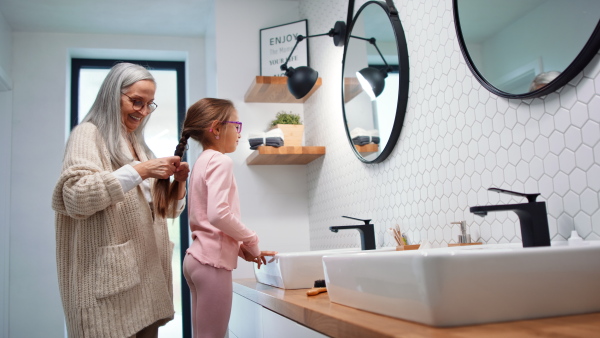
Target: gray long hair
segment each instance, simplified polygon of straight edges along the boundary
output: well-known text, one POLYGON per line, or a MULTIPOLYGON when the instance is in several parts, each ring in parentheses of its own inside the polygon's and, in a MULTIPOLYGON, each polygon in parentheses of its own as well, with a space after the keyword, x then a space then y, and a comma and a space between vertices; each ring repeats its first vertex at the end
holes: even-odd
POLYGON ((543 72, 537 75, 534 79, 530 85, 529 91, 533 91, 545 86, 546 85, 553 81, 556 77, 558 77, 561 73, 557 71, 549 71, 547 72, 543 72))
MULTIPOLYGON (((89 112, 82 122, 91 122, 97 127, 107 146, 111 159, 112 164, 117 168, 132 162, 132 158, 122 152, 121 147, 122 137, 129 137, 122 120, 121 105, 121 94, 136 82, 143 80, 150 80, 157 84, 150 72, 145 68, 140 65, 122 62, 113 66, 103 82, 99 90, 96 98, 89 112)), ((144 129, 150 116, 147 116, 136 130, 131 133, 131 137, 135 138, 144 150, 148 158, 154 158, 154 155, 145 142, 143 135, 144 129)))

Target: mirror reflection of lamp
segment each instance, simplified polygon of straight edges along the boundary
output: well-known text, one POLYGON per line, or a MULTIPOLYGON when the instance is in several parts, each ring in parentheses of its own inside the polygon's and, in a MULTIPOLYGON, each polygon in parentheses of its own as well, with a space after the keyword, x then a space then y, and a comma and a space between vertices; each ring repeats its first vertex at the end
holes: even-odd
POLYGON ((346 24, 342 21, 337 21, 332 29, 327 33, 320 34, 309 36, 298 35, 296 40, 296 42, 284 64, 282 64, 280 68, 288 78, 288 89, 293 96, 297 99, 300 99, 307 95, 314 86, 318 79, 318 72, 307 66, 303 66, 295 68, 286 66, 299 42, 305 39, 314 37, 327 35, 333 37, 335 46, 340 47, 344 45, 344 41, 346 34, 346 24))
POLYGON ((379 69, 372 67, 367 67, 362 69, 356 73, 359 82, 364 90, 373 101, 382 93, 385 86, 385 79, 388 75, 391 69, 377 46, 375 38, 364 38, 351 35, 350 37, 366 41, 373 45, 379 54, 385 65, 385 68, 379 69))

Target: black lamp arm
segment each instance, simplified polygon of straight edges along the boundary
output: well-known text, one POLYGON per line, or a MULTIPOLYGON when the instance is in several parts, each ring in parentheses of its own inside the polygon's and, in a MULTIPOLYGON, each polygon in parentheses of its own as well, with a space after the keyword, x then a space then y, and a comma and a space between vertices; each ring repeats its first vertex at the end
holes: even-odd
POLYGON ((299 42, 305 39, 315 37, 329 35, 327 36, 333 37, 334 43, 337 46, 343 46, 346 35, 346 24, 342 21, 337 21, 332 29, 327 33, 306 36, 300 35, 297 36, 295 44, 285 62, 279 67, 283 71, 287 71, 288 68, 287 65, 289 61, 299 42))
POLYGON ((280 67, 281 71, 286 71, 288 62, 296 48, 299 43, 305 39, 311 38, 314 37, 322 36, 326 35, 333 36, 333 28, 330 32, 326 33, 308 36, 298 35, 296 39, 296 42, 285 62, 280 67))
POLYGON ((351 38, 354 38, 362 40, 367 41, 376 48, 377 51, 384 63, 386 67, 387 72, 389 72, 392 70, 391 69, 385 59, 381 52, 376 43, 376 39, 373 37, 369 38, 365 38, 356 36, 350 35, 351 38))

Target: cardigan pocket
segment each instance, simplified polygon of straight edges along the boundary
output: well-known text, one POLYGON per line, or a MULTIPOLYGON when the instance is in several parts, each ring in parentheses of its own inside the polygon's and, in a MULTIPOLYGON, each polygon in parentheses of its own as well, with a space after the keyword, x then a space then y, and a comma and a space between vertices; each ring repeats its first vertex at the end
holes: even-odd
POLYGON ((105 298, 128 290, 140 283, 139 269, 135 260, 135 251, 132 241, 125 242, 127 243, 112 246, 100 247, 96 261, 95 272, 95 288, 94 293, 97 298, 105 298))

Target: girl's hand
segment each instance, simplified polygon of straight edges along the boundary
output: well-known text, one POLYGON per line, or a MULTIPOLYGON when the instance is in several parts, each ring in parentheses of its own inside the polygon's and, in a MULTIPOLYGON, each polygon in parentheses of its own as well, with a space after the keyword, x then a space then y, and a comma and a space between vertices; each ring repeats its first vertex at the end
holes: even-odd
MULTIPOLYGON (((260 269, 261 265, 265 264, 266 266, 267 262, 267 261, 265 257, 269 256, 273 256, 277 254, 279 252, 273 251, 261 251, 260 255, 258 256, 254 256, 246 249, 244 245, 243 244, 240 248, 244 256, 243 258, 247 261, 249 262, 253 262, 257 264, 259 269, 260 269)), ((268 261, 272 263, 273 260, 268 261)))
MULTIPOLYGON (((274 258, 273 258, 268 261, 267 261, 265 257, 270 257, 274 256, 279 252, 275 251, 261 251, 261 253, 259 257, 262 262, 263 265, 264 264, 266 265, 269 261, 269 263, 274 261, 274 258)), ((259 264, 259 269, 260 267, 261 264, 259 264)))
POLYGON ((179 167, 177 167, 174 174, 174 178, 176 181, 183 182, 185 183, 188 177, 190 171, 188 162, 180 162, 180 163, 179 167))

